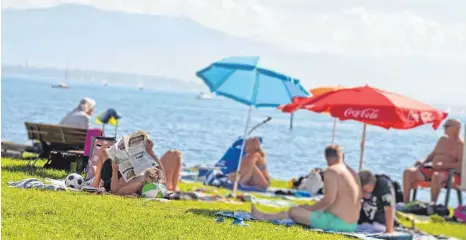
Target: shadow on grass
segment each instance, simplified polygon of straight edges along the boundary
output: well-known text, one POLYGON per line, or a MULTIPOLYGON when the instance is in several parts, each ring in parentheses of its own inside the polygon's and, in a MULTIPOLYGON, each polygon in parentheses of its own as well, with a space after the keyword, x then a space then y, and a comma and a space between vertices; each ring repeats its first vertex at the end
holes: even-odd
POLYGON ((185 212, 187 213, 191 213, 202 216, 209 217, 214 217, 216 212, 222 211, 220 210, 204 209, 189 209, 185 212))
POLYGON ((46 169, 42 167, 29 167, 25 165, 15 165, 11 166, 2 166, 2 171, 11 172, 19 172, 24 173, 30 175, 34 177, 47 178, 51 178, 56 179, 65 178, 67 174, 65 171, 56 170, 52 169, 46 169))

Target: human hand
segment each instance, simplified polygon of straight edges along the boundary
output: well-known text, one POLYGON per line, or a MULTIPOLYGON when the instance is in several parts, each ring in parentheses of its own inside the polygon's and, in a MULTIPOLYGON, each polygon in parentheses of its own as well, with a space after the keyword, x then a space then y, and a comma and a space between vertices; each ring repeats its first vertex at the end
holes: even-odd
POLYGON ((118 173, 119 169, 117 161, 112 160, 112 167, 113 173, 118 173))
POLYGON ((146 147, 147 151, 153 151, 154 144, 152 140, 148 139, 147 142, 146 147))

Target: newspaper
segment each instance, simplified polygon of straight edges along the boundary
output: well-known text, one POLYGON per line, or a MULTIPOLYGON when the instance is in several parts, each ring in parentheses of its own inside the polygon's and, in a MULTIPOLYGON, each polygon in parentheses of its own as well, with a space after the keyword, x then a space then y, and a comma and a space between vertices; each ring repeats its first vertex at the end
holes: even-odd
POLYGON ((147 134, 141 131, 125 136, 119 139, 116 144, 111 147, 108 151, 108 156, 118 163, 120 173, 121 173, 125 181, 127 182, 135 177, 143 175, 146 169, 151 168, 158 166, 157 162, 148 154, 146 147, 147 141, 149 138, 147 134))

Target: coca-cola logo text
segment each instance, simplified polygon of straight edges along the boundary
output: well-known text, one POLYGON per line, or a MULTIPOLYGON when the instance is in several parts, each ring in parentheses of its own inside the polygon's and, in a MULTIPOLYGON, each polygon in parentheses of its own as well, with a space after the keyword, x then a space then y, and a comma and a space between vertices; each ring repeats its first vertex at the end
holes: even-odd
POLYGON ((378 119, 379 115, 379 109, 370 108, 358 110, 351 108, 349 108, 344 111, 344 116, 347 117, 352 118, 356 118, 370 120, 374 120, 378 119))

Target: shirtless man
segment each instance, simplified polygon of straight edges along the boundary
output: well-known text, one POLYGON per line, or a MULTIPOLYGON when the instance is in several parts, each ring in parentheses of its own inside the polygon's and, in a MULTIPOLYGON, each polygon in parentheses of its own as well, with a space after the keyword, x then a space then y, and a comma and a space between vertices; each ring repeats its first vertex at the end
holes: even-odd
MULTIPOLYGON (((462 153, 463 149, 463 142, 460 137, 460 132, 461 124, 458 120, 450 119, 444 124, 445 135, 440 138, 436 144, 433 151, 422 161, 418 161, 415 166, 417 167, 405 169, 403 176, 403 199, 405 203, 409 202, 410 196, 410 191, 416 181, 431 181, 431 201, 436 203, 438 197, 441 189, 446 183, 448 179, 448 170, 454 168, 458 174, 461 170, 462 153), (426 166, 426 164, 432 162, 432 166, 426 166)), ((455 173, 453 181, 454 184, 460 184, 460 175, 455 173)))
POLYGON ((288 211, 272 214, 263 213, 256 209, 254 205, 252 206, 251 213, 255 218, 266 220, 281 220, 291 218, 296 222, 301 224, 328 231, 353 232, 356 230, 358 220, 361 207, 361 203, 362 191, 359 182, 359 176, 343 162, 343 156, 342 151, 338 145, 330 145, 325 150, 325 155, 328 166, 324 173, 324 197, 319 201, 313 205, 306 204, 290 208, 288 211))

